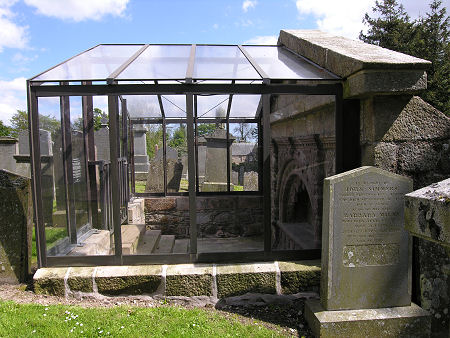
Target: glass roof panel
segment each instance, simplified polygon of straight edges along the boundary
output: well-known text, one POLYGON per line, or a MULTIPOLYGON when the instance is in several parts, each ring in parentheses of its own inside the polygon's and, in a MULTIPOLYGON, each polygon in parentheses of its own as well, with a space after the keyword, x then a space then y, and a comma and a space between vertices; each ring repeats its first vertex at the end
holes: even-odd
POLYGON ((194 67, 194 73, 193 77, 197 79, 260 79, 260 76, 242 53, 237 46, 196 46, 195 62, 194 67))
POLYGON ((229 95, 197 95, 197 116, 199 119, 204 118, 226 118, 226 114, 228 105, 229 95))
POLYGON ((164 114, 166 118, 186 118, 186 95, 161 95, 162 103, 163 104, 164 114))
POLYGON ((160 118, 162 117, 157 96, 155 95, 126 95, 122 97, 127 100, 127 109, 131 118, 160 118))
POLYGON ((245 49, 255 61, 271 79, 295 79, 299 80, 306 79, 336 79, 333 75, 299 57, 285 48, 274 46, 244 46, 245 49))
POLYGON ((85 80, 103 80, 132 56, 137 51, 143 46, 141 45, 100 45, 71 59, 33 79, 33 81, 47 81, 51 80, 56 81, 85 80))
POLYGON ((232 99, 232 103, 230 113, 230 118, 256 118, 258 106, 262 95, 233 95, 232 99))
POLYGON ((150 45, 147 49, 122 72, 117 78, 119 80, 128 79, 126 80, 139 79, 147 80, 156 79, 184 79, 186 76, 191 47, 190 45, 150 45))

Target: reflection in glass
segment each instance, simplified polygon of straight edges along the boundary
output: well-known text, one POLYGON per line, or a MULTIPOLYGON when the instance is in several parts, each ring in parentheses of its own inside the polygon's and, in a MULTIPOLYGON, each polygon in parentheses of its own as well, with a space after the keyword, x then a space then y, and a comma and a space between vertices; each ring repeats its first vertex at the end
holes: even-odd
POLYGON ((270 46, 247 46, 243 47, 270 78, 277 79, 336 79, 331 75, 325 71, 297 56, 285 48, 284 47, 270 46))
POLYGON ((197 46, 196 50, 194 70, 194 78, 217 79, 260 79, 260 77, 256 71, 239 49, 237 46, 197 46))
POLYGON ((113 72, 133 55, 137 51, 143 46, 141 45, 100 45, 66 62, 44 73, 33 80, 39 80, 43 81, 52 80, 56 81, 75 80, 104 80, 113 72))

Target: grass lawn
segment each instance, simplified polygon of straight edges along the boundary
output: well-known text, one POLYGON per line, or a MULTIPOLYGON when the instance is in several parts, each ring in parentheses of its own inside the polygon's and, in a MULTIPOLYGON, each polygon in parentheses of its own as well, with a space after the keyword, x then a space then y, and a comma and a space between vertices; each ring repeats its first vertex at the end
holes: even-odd
POLYGON ((234 315, 226 318, 218 313, 198 308, 188 309, 172 306, 163 306, 152 308, 119 307, 111 308, 86 308, 64 305, 51 305, 47 306, 32 304, 19 304, 8 301, 0 301, 0 336, 17 337, 65 337, 69 336, 80 337, 98 337, 105 336, 130 337, 281 337, 277 332, 267 329, 258 321, 252 320, 247 324, 243 324, 234 315))

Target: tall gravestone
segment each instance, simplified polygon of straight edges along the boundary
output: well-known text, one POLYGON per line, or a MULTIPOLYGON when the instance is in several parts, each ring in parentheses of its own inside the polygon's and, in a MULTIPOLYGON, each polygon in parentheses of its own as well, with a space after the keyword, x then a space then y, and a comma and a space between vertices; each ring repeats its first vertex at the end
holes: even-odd
POLYGON ((133 126, 134 142, 134 169, 136 173, 147 173, 149 169, 149 162, 147 152, 147 148, 146 135, 147 129, 144 125, 138 124, 133 126))
POLYGON ((322 246, 321 301, 307 301, 305 315, 315 335, 322 337, 356 337, 362 334, 380 337, 426 336, 429 331, 429 318, 427 312, 411 302, 411 245, 410 238, 404 227, 404 195, 412 190, 412 180, 374 167, 363 167, 324 179, 324 188, 322 246))
POLYGON ((102 160, 107 162, 111 161, 110 160, 109 133, 108 120, 104 118, 101 120, 101 124, 99 130, 94 131, 94 141, 96 149, 96 160, 102 160))
POLYGON ((24 282, 30 273, 31 253, 31 240, 33 220, 33 215, 30 179, 4 170, 0 170, 0 272, 0 283, 13 283, 24 282))
MULTIPOLYGON (((167 181, 167 192, 178 192, 180 185, 183 169, 183 165, 180 158, 178 160, 178 154, 176 150, 168 146, 166 148, 166 159, 167 181)), ((146 185, 146 191, 151 192, 164 192, 164 181, 163 152, 160 148, 152 161, 150 161, 146 185)))

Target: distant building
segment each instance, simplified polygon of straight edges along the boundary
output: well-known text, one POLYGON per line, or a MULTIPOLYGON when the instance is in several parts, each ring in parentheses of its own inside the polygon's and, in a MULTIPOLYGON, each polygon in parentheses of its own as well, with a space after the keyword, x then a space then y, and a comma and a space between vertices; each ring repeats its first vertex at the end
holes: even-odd
POLYGON ((252 162, 257 160, 257 144, 253 143, 233 143, 231 147, 231 149, 232 163, 237 164, 243 163, 246 162, 252 162))

